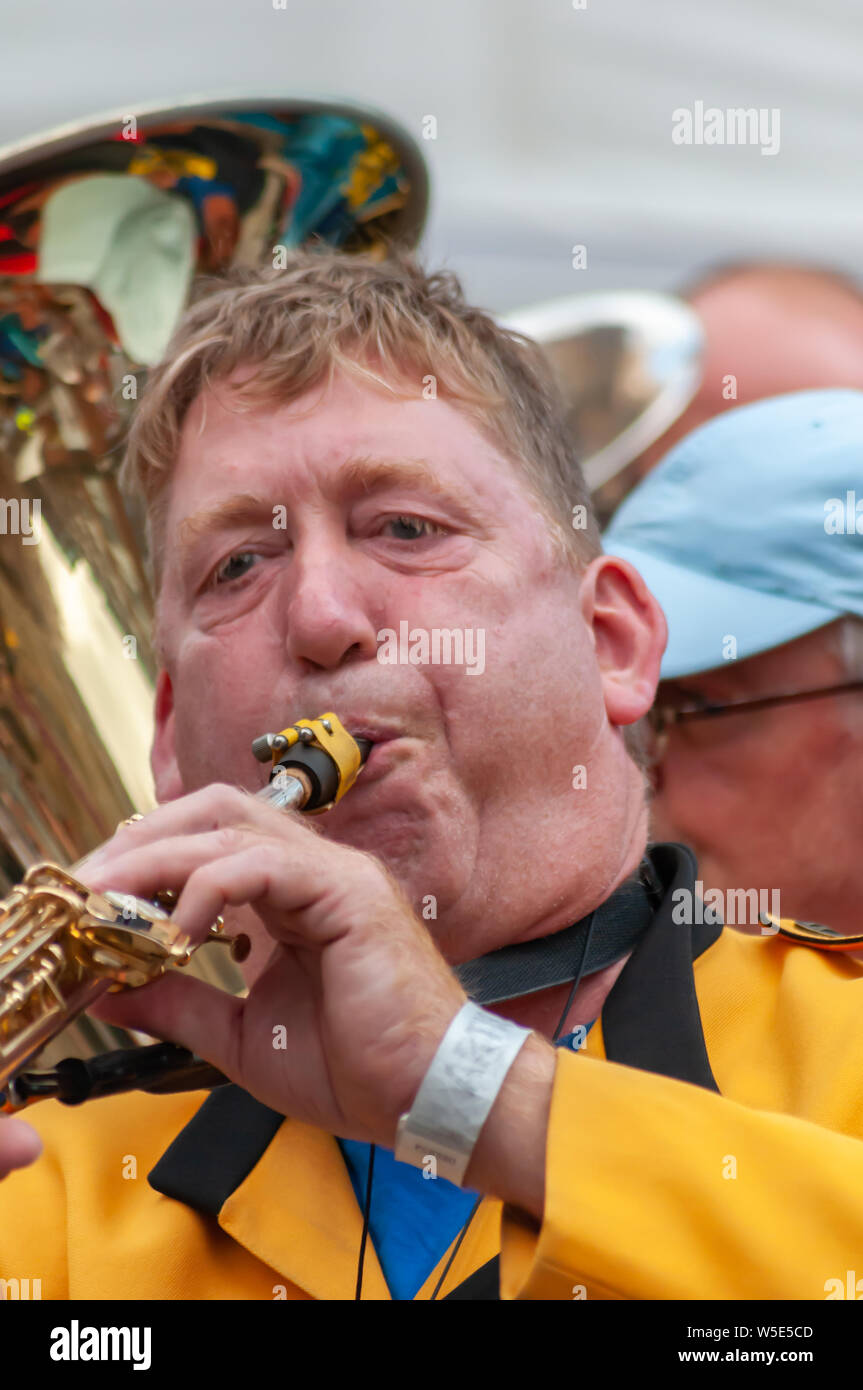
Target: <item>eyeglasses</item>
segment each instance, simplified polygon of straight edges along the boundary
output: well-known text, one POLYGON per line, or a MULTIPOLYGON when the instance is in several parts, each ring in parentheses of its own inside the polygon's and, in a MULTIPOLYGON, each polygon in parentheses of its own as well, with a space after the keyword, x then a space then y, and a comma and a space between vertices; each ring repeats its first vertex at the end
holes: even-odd
POLYGON ((648 714, 648 722, 655 736, 659 737, 667 733, 670 728, 682 723, 713 718, 746 710, 753 711, 855 691, 863 690, 863 679, 852 682, 809 690, 722 703, 716 703, 703 696, 687 693, 687 698, 677 702, 665 700, 657 703, 648 714))

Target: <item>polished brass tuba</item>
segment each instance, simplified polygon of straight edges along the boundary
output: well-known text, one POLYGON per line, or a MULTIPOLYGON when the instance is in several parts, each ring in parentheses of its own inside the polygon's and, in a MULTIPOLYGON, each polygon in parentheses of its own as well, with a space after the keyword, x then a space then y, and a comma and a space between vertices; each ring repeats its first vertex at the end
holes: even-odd
POLYGON ((640 454, 663 435, 690 403, 700 384, 703 368, 704 331, 694 310, 684 300, 669 294, 641 290, 582 293, 521 308, 505 315, 503 322, 541 345, 561 389, 567 414, 568 432, 602 526, 634 483, 630 468, 640 454))
MULTIPOLYGON (((74 863, 111 836, 118 822, 155 805, 149 763, 156 662, 150 641, 152 603, 140 540, 143 517, 120 496, 116 475, 127 427, 147 371, 170 336, 197 272, 272 262, 274 248, 320 242, 383 259, 390 244, 415 245, 422 230, 429 192, 425 163, 413 139, 383 113, 353 105, 288 97, 214 98, 164 108, 119 112, 0 149, 0 895, 5 905, 7 986, 34 1014, 32 1038, 43 1037, 36 1020, 77 1012, 77 1020, 44 1048, 40 1061, 93 1054, 143 1040, 78 1013, 76 970, 89 970, 97 947, 82 924, 64 971, 54 929, 81 898, 71 880, 33 865, 74 863), (43 932, 30 964, 42 1003, 10 964, 11 941, 18 932, 43 932), (103 231, 110 213, 116 232, 99 264, 86 265, 88 214, 103 231)), ((196 954, 187 970, 223 988, 238 991, 243 982, 227 951, 196 954)), ((152 944, 167 930, 153 920, 148 935, 152 944)), ((119 969, 122 942, 115 937, 112 969, 119 969)))

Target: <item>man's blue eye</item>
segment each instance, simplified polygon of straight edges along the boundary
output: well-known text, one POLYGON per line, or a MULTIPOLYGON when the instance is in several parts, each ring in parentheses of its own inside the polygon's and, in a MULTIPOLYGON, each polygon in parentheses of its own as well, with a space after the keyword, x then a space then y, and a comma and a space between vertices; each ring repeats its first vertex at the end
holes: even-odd
POLYGON ((215 580, 217 584, 223 584, 243 577, 249 571, 244 566, 247 561, 252 561, 258 558, 253 552, 237 552, 229 557, 216 571, 215 580))
POLYGON ((393 538, 407 540, 419 539, 422 535, 444 534, 444 529, 433 522, 407 514, 403 514, 387 521, 386 525, 406 528, 411 533, 399 535, 393 538))

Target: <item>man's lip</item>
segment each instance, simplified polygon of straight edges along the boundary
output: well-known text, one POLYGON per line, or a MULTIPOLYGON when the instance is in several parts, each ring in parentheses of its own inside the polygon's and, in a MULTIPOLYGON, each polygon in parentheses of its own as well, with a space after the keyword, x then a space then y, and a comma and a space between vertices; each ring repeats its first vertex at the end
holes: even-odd
POLYGON ((402 736, 402 731, 378 726, 353 724, 348 721, 342 721, 353 738, 363 738, 369 740, 373 745, 389 741, 402 736))
POLYGON ((361 780, 364 784, 368 784, 382 776, 393 767, 392 760, 384 751, 391 744, 400 740, 401 735, 393 733, 372 744, 372 746, 361 770, 363 774, 361 780))

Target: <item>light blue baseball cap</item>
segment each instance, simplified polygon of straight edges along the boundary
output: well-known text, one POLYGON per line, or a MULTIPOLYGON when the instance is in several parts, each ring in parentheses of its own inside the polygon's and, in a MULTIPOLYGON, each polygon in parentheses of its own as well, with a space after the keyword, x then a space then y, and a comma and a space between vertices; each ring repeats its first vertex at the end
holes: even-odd
POLYGON ((724 665, 729 637, 735 638, 737 659, 744 659, 802 636, 848 613, 863 617, 863 391, 837 390, 801 391, 732 409, 708 422, 681 441, 623 502, 603 536, 604 549, 634 564, 666 613, 670 633, 660 678, 673 679, 724 665))

